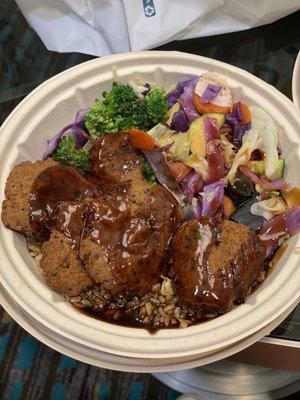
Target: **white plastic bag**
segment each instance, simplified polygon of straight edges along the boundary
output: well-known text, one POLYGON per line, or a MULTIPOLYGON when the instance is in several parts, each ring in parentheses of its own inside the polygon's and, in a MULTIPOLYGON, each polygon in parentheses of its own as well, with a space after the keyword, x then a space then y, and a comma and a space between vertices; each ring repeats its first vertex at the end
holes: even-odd
POLYGON ((30 24, 36 31, 48 49, 60 52, 80 52, 100 56, 113 53, 145 50, 161 45, 170 41, 225 33, 242 30, 272 22, 300 9, 300 0, 154 0, 42 0, 16 0, 21 10, 30 24))
POLYGON ((22 12, 29 23, 41 38, 48 50, 63 52, 79 52, 98 56, 121 52, 130 51, 130 46, 123 4, 121 0, 16 0, 22 12))

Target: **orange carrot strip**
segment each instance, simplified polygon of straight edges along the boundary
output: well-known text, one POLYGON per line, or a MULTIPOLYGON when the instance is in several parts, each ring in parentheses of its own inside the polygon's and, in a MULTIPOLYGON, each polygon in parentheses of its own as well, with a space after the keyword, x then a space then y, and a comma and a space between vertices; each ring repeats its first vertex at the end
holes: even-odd
POLYGON ((151 136, 146 132, 142 131, 138 129, 133 128, 128 131, 128 132, 133 146, 140 149, 148 151, 153 151, 154 147, 155 147, 155 143, 151 136))
POLYGON ((223 198, 224 213, 226 217, 229 217, 233 213, 235 208, 234 207, 232 200, 228 197, 224 195, 223 198))
POLYGON ((201 101, 201 97, 195 93, 193 95, 193 102, 194 106, 199 113, 201 114, 216 113, 227 114, 232 109, 229 107, 225 107, 216 105, 209 102, 207 103, 202 103, 201 101))
POLYGON ((177 182, 181 182, 192 170, 192 168, 188 166, 181 162, 172 162, 174 161, 170 162, 169 161, 168 165, 173 176, 176 180, 177 182))
MULTIPOLYGON (((241 102, 240 104, 240 108, 243 116, 243 118, 241 122, 244 124, 247 124, 251 122, 251 114, 249 109, 247 105, 246 104, 241 102)), ((235 103, 233 107, 233 112, 235 113, 236 111, 237 103, 235 103)))

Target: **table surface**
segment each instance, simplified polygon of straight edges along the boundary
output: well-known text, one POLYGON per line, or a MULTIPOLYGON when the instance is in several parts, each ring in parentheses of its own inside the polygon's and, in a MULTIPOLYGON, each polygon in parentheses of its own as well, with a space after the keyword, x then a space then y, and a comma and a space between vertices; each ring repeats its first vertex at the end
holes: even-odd
MULTIPOLYGON (((17 400, 35 400, 88 399, 171 400, 180 395, 159 382, 149 374, 141 374, 114 372, 90 366, 62 355, 40 343, 21 328, 0 308, 0 399, 17 400)), ((294 63, 300 47, 299 25, 300 21, 300 11, 272 24, 242 32, 170 43, 157 48, 163 50, 177 50, 205 56, 224 61, 248 71, 269 83, 291 98, 291 82, 294 63)), ((47 50, 41 41, 25 20, 15 3, 11 0, 1 0, 0 5, 0 125, 12 110, 31 90, 50 77, 66 69, 94 57, 77 53, 61 54, 47 50)), ((273 332, 271 336, 300 341, 300 306, 273 332)))

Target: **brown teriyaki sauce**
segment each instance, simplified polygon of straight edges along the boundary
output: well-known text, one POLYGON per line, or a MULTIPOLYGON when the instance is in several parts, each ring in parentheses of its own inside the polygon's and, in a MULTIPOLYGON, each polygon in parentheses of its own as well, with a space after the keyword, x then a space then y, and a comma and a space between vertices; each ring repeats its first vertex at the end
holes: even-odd
MULTIPOLYGON (((33 183, 29 197, 29 216, 30 222, 34 230, 46 239, 49 235, 50 229, 54 227, 59 230, 64 229, 62 233, 70 239, 73 247, 77 247, 79 243, 80 230, 82 213, 80 209, 83 199, 96 198, 99 193, 97 187, 86 179, 73 168, 60 165, 56 165, 46 169, 37 177, 33 183), (59 215, 59 202, 70 202, 66 209, 59 215), (63 221, 62 215, 67 216, 63 221)), ((78 311, 88 316, 102 321, 125 326, 139 328, 143 328, 153 333, 162 328, 177 328, 179 325, 171 325, 167 327, 163 325, 154 326, 150 323, 145 323, 139 316, 139 308, 135 309, 125 309, 120 306, 117 310, 105 306, 103 310, 96 311, 90 308, 82 308, 75 305, 71 305, 78 311)), ((277 263, 286 250, 288 245, 284 243, 275 253, 271 258, 265 261, 265 272, 267 276, 277 263)), ((198 310, 190 320, 192 324, 202 323, 216 317, 219 313, 209 318, 203 314, 198 310)), ((220 234, 218 230, 213 229, 213 239, 212 244, 218 242, 220 234)), ((203 261, 206 267, 207 261, 207 256, 211 243, 203 254, 203 261)), ((251 289, 251 293, 258 288, 265 278, 260 282, 256 283, 251 289)), ((195 286, 193 295, 197 297, 198 290, 195 286)), ((209 291, 209 285, 206 290, 209 291)))
POLYGON ((43 170, 33 182, 29 196, 29 220, 34 231, 45 237, 49 236, 49 230, 52 226, 57 203, 64 201, 79 201, 85 198, 94 197, 97 193, 97 187, 88 181, 75 169, 64 165, 59 164, 43 170))

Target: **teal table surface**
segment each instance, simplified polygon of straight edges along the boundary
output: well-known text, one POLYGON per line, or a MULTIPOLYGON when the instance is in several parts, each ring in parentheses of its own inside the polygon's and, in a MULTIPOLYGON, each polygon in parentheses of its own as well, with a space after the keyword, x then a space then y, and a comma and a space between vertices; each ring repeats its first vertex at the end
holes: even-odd
MULTIPOLYGON (((175 400, 179 394, 158 381, 149 374, 123 373, 96 368, 64 356, 40 343, 20 327, 0 306, 0 399, 11 400, 57 400, 66 399, 75 400, 79 399, 94 400, 175 400)), ((291 82, 294 63, 300 47, 300 11, 272 24, 242 32, 170 43, 158 48, 164 50, 177 50, 205 56, 220 60, 245 69, 269 83, 291 98, 291 82)), ((47 50, 41 41, 25 20, 15 3, 11 0, 1 0, 0 5, 0 125, 11 111, 28 93, 42 82, 57 73, 94 57, 76 53, 61 54, 47 50)), ((300 314, 299 308, 271 334, 276 337, 281 337, 300 341, 300 314)), ((299 398, 299 394, 288 397, 294 399, 299 398)))

